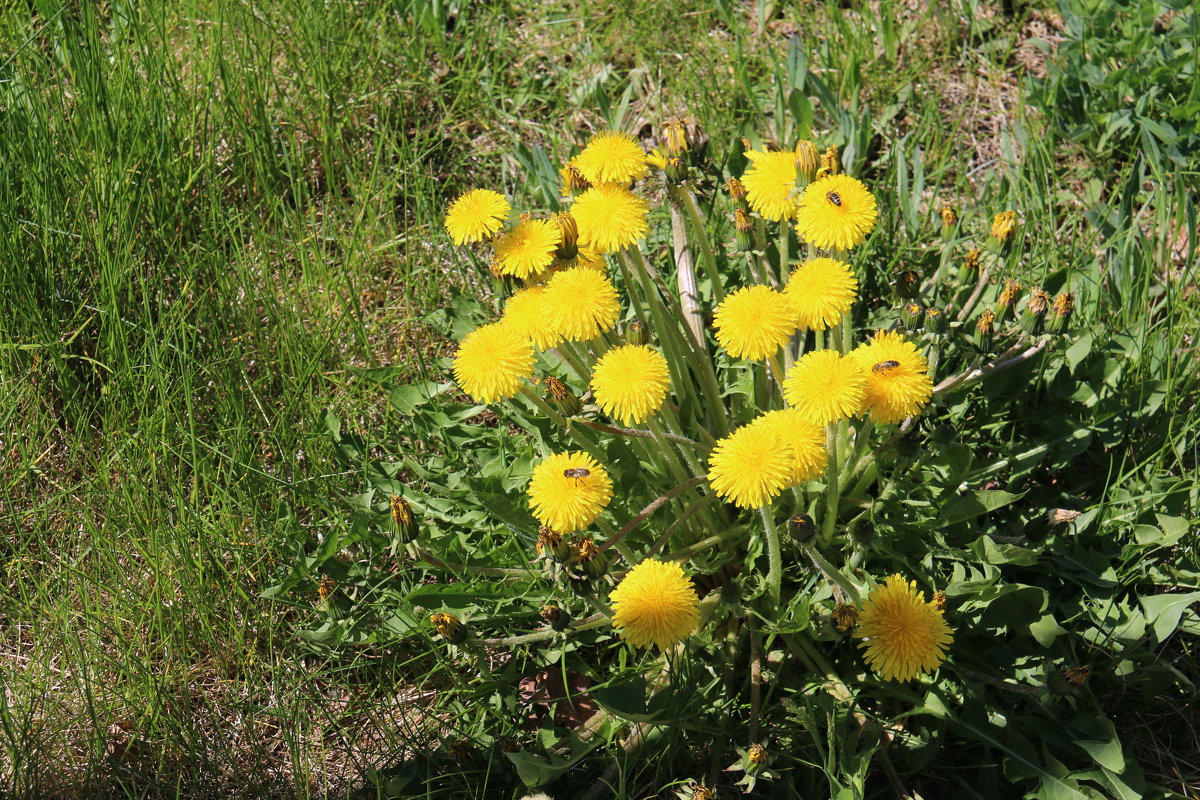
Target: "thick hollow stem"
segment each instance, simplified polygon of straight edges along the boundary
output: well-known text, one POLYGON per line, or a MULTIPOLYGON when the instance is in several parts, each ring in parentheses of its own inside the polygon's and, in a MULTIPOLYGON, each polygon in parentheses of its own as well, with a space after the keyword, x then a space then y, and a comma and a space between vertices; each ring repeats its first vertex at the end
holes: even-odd
POLYGON ((781 551, 779 535, 767 506, 765 505, 759 508, 763 522, 766 539, 769 569, 766 580, 768 593, 773 602, 778 602, 781 594, 782 574, 781 551))

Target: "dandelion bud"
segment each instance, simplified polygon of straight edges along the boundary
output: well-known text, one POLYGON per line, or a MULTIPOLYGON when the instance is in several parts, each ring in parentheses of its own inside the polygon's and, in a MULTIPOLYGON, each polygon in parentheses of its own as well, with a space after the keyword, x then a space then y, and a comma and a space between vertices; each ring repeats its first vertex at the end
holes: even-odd
POLYGON ((544 380, 545 396, 555 407, 563 417, 569 418, 578 415, 581 410, 581 404, 579 400, 565 383, 556 377, 548 375, 544 380))
POLYGON ((766 764, 769 754, 765 747, 762 744, 754 743, 747 749, 746 754, 747 770, 754 767, 760 767, 766 764))
POLYGON ((589 579, 598 579, 606 574, 608 566, 608 560, 598 548, 590 537, 585 537, 577 543, 575 550, 575 566, 580 574, 589 579))
POLYGON ((577 242, 578 238, 578 227, 575 219, 570 213, 563 212, 552 214, 550 221, 559 229, 561 236, 560 243, 556 251, 556 257, 565 260, 575 259, 578 254, 577 242))
POLYGON ((738 178, 732 177, 723 185, 726 191, 734 202, 742 204, 746 197, 747 191, 741 181, 738 178))
POLYGON ((1015 228, 1016 220, 1015 212, 1011 210, 1007 210, 995 215, 991 231, 991 237, 997 244, 1004 243, 1009 237, 1015 228))
POLYGON ((1020 326, 1028 335, 1036 335, 1040 330, 1050 303, 1048 294, 1038 286, 1031 290, 1030 295, 1020 319, 1020 326))
POLYGON ((688 140, 692 153, 694 159, 703 158, 706 153, 709 142, 709 138, 697 119, 691 116, 684 117, 684 125, 688 140))
POLYGON ((627 324, 625 332, 625 337, 626 343, 633 345, 643 345, 648 343, 650 338, 648 326, 642 319, 634 319, 627 324))
POLYGON ((678 183, 687 179, 688 175, 688 170, 686 162, 680 156, 671 156, 666 159, 665 164, 664 171, 668 179, 673 182, 678 183))
POLYGON ((1081 512, 1077 510, 1065 509, 1060 508, 1051 510, 1047 516, 1048 523, 1052 526, 1060 525, 1072 522, 1080 516, 1081 512))
POLYGON ((837 149, 831 146, 826 149, 820 158, 820 164, 816 176, 818 178, 838 174, 839 168, 837 149))
POLYGON ((713 790, 701 784, 694 782, 688 784, 686 794, 680 793, 679 797, 685 800, 714 800, 715 796, 713 790))
POLYGON ((997 321, 1003 321, 1010 309, 1015 307, 1016 301, 1022 288, 1020 283, 1012 279, 1008 279, 997 301, 996 314, 997 321))
POLYGON ((550 626, 553 630, 560 631, 565 630, 570 623, 570 615, 558 607, 552 604, 546 604, 539 612, 540 618, 550 626))
POLYGON ((970 272, 978 271, 981 263, 981 250, 977 248, 969 250, 965 258, 963 267, 965 271, 970 272))
POLYGON ((920 330, 925 311, 924 307, 917 303, 913 302, 904 305, 901 309, 900 317, 901 323, 906 330, 914 333, 920 330))
POLYGON ((1074 686, 1081 686, 1085 684, 1090 675, 1091 667, 1086 666, 1070 667, 1063 669, 1063 675, 1067 682, 1074 686))
POLYGON ((945 314, 938 309, 934 308, 926 308, 924 312, 923 324, 925 329, 934 334, 943 334, 947 329, 948 322, 945 314))
POLYGON ((1056 334, 1064 331, 1073 312, 1073 297, 1069 292, 1064 292, 1054 299, 1051 315, 1046 324, 1046 330, 1050 333, 1056 334))
POLYGON ((436 630, 448 643, 459 644, 466 640, 467 632, 460 620, 452 614, 445 612, 436 612, 429 617, 430 621, 436 630))
POLYGON ((748 252, 754 249, 754 242, 752 233, 753 227, 753 223, 747 211, 743 207, 734 211, 734 222, 736 233, 736 245, 739 252, 748 252))
POLYGON ((902 298, 909 299, 915 298, 919 292, 920 284, 920 277, 917 272, 910 270, 904 270, 898 274, 895 284, 895 288, 897 292, 902 298))
POLYGON ((566 164, 560 169, 561 189, 561 194, 565 197, 573 196, 577 192, 590 188, 591 184, 583 175, 581 171, 576 167, 573 161, 566 164))
POLYGON ((841 632, 845 632, 856 626, 858 618, 858 613, 856 608, 853 604, 847 603, 837 603, 833 612, 833 621, 836 628, 841 632))
POLYGON ((417 531, 413 511, 409 503, 400 495, 392 495, 390 499, 390 512, 396 538, 400 543, 407 543, 415 537, 417 531))
POLYGON ((797 142, 795 149, 798 178, 800 183, 807 183, 812 181, 821 163, 820 156, 814 143, 803 139, 797 142))
POLYGON ((795 515, 789 519, 788 528, 790 534, 795 542, 799 544, 803 544, 812 540, 817 531, 815 523, 811 516, 802 513, 795 515))
POLYGON ((679 155, 688 151, 689 145, 684 118, 674 117, 666 120, 659 139, 660 143, 665 149, 668 155, 679 155))
POLYGON ((539 534, 535 546, 536 551, 539 558, 545 558, 557 563, 564 563, 571 557, 573 550, 571 546, 560 533, 548 526, 539 526, 539 534))
POLYGON ((995 313, 989 309, 984 311, 978 319, 972 343, 980 353, 986 354, 991 351, 995 333, 995 313))
POLYGON ((943 206, 941 210, 942 230, 942 234, 944 238, 949 238, 952 234, 958 219, 956 211, 953 206, 948 204, 943 206))

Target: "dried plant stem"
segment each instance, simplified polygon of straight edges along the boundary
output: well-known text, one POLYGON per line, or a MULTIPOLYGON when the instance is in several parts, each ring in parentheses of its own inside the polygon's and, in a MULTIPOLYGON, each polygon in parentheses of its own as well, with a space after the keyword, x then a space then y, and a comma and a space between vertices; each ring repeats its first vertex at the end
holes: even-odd
MULTIPOLYGON (((519 636, 484 639, 479 640, 482 644, 490 646, 511 646, 547 640, 563 634, 552 629, 545 630, 519 636)), ((588 630, 600 627, 610 622, 609 617, 601 613, 596 613, 576 622, 570 626, 570 630, 575 632, 588 630)))
POLYGON ((715 251, 708 236, 695 196, 687 185, 681 185, 679 189, 681 204, 686 213, 691 224, 692 232, 696 239, 697 246, 712 285, 714 302, 719 304, 724 298, 725 294, 721 280, 721 276, 716 264, 715 251))
POLYGON ((703 344, 703 324, 700 312, 693 254, 689 242, 684 219, 678 204, 673 202, 669 204, 676 277, 683 319, 691 331, 696 342, 703 344))
POLYGON ((644 508, 628 522, 612 537, 598 548, 602 551, 613 546, 657 510, 674 497, 691 488, 701 485, 707 481, 707 476, 697 476, 676 486, 654 500, 644 508))
POLYGON ((981 269, 979 278, 975 287, 972 293, 962 305, 955 319, 960 322, 966 318, 974 307, 987 283, 992 271, 990 266, 981 269))
MULTIPOLYGON (((619 427, 584 419, 574 418, 573 422, 600 432, 630 437, 653 439, 655 435, 652 431, 619 427)), ((665 439, 692 447, 707 454, 710 448, 699 442, 677 434, 663 432, 659 434, 665 439)))
POLYGON ((1000 370, 1006 369, 1028 360, 1043 351, 1049 344, 1049 338, 1042 341, 1018 354, 1013 355, 1018 346, 1013 347, 997 359, 982 367, 977 367, 946 379, 936 386, 933 391, 935 395, 962 388, 1000 370))

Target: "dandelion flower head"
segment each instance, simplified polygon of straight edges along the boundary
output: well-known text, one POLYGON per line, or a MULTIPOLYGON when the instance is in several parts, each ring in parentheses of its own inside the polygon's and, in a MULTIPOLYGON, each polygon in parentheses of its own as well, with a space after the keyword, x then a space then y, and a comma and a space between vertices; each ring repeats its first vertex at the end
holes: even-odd
POLYGON ((569 533, 587 527, 596 519, 612 498, 612 483, 604 468, 589 455, 583 452, 564 452, 549 456, 534 467, 527 493, 529 505, 539 523, 562 533, 569 533))
POLYGON ((571 207, 571 214, 575 217, 579 232, 579 245, 597 254, 615 251, 631 245, 645 236, 648 229, 647 219, 648 202, 622 186, 609 184, 595 186, 582 193, 571 207))
POLYGON ((504 307, 501 323, 512 326, 530 338, 537 349, 546 350, 555 347, 562 341, 562 335, 550 322, 545 306, 545 288, 541 286, 531 286, 517 291, 509 298, 504 307))
POLYGON ((504 196, 494 191, 485 189, 475 189, 458 196, 448 207, 444 222, 447 231, 456 245, 460 245, 486 239, 502 227, 508 216, 511 207, 504 196))
POLYGON ((514 276, 523 279, 531 278, 549 267, 555 258, 555 253, 561 241, 561 232, 558 226, 551 221, 530 219, 520 222, 510 233, 500 236, 495 243, 496 262, 500 273, 514 276))
POLYGON ((948 645, 952 642, 953 636, 941 610, 934 603, 926 602, 923 593, 917 590, 915 581, 907 582, 898 574, 893 574, 872 591, 862 604, 854 637, 864 639, 859 645, 865 649, 865 658, 869 666, 885 680, 908 681, 919 674, 934 671, 944 662, 948 645))
POLYGON ((769 411, 752 421, 747 427, 757 427, 766 431, 784 445, 789 452, 791 472, 788 484, 797 484, 816 478, 824 472, 828 459, 825 430, 822 426, 809 421, 795 408, 769 411))
POLYGON ((669 378, 666 360, 659 352, 645 345, 624 345, 609 350, 597 361, 590 382, 597 405, 607 414, 625 424, 639 423, 647 419, 660 408, 666 396, 669 378))
POLYGON ((919 412, 931 400, 933 387, 928 371, 928 363, 917 347, 897 331, 876 331, 872 339, 858 347, 847 356, 857 361, 866 376, 865 408, 877 422, 894 423, 919 412))
POLYGON ((627 183, 632 180, 647 175, 646 154, 630 134, 618 131, 602 131, 592 136, 585 149, 571 161, 587 181, 594 185, 606 183, 627 183))
POLYGON ((456 381, 462 390, 478 402, 489 403, 514 396, 521 390, 522 380, 532 376, 534 357, 533 347, 529 337, 514 327, 503 323, 494 323, 479 327, 463 339, 454 358, 453 369, 456 381))
POLYGON ((648 647, 653 644, 664 650, 685 639, 696 631, 699 620, 698 597, 692 583, 684 574, 678 563, 647 559, 634 566, 611 593, 609 598, 613 609, 613 626, 625 640, 638 647, 648 647))
POLYGON ((791 485, 794 468, 794 457, 787 443, 773 430, 766 426, 750 424, 717 441, 709 457, 709 483, 717 495, 732 502, 739 507, 748 509, 759 507, 791 485))
POLYGON ((848 250, 860 244, 875 226, 877 217, 876 200, 866 186, 856 179, 843 173, 822 178, 808 185, 798 201, 796 213, 796 230, 802 239, 824 250, 848 250))
POLYGON ((616 323, 620 310, 615 288, 604 273, 588 267, 574 267, 554 274, 546 285, 543 303, 549 327, 569 341, 585 341, 596 337, 603 331, 611 329, 616 323))
POLYGON ((791 273, 784 291, 795 312, 800 327, 813 330, 824 330, 837 324, 850 309, 857 297, 858 281, 845 263, 831 258, 819 257, 805 261, 791 273))
POLYGON ((865 399, 867 375, 857 359, 846 357, 833 350, 810 351, 800 358, 788 372, 783 385, 784 398, 803 418, 814 424, 822 425, 848 418, 861 412, 865 399))
POLYGON ((750 161, 750 166, 740 179, 747 193, 747 201, 752 209, 766 219, 780 222, 789 219, 795 211, 796 201, 793 195, 797 179, 796 156, 792 150, 772 152, 751 150, 744 154, 750 161))
POLYGON ((796 328, 794 310, 784 294, 762 284, 740 289, 728 295, 713 313, 717 341, 731 356, 753 360, 761 360, 773 355, 785 344, 796 328))

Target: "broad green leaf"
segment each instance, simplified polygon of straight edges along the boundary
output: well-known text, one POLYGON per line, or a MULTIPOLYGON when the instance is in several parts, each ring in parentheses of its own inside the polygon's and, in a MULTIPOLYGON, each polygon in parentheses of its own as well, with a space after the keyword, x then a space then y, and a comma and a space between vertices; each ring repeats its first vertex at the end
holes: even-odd
POLYGON ((999 490, 984 490, 972 492, 963 495, 952 501, 944 507, 935 524, 947 525, 968 520, 1010 504, 1022 498, 1026 492, 1016 494, 999 490))
POLYGON ((1181 616, 1188 607, 1194 603, 1200 601, 1200 592, 1192 592, 1184 594, 1161 594, 1141 597, 1141 603, 1148 620, 1152 621, 1153 629, 1157 641, 1161 643, 1167 639, 1178 627, 1181 616))

